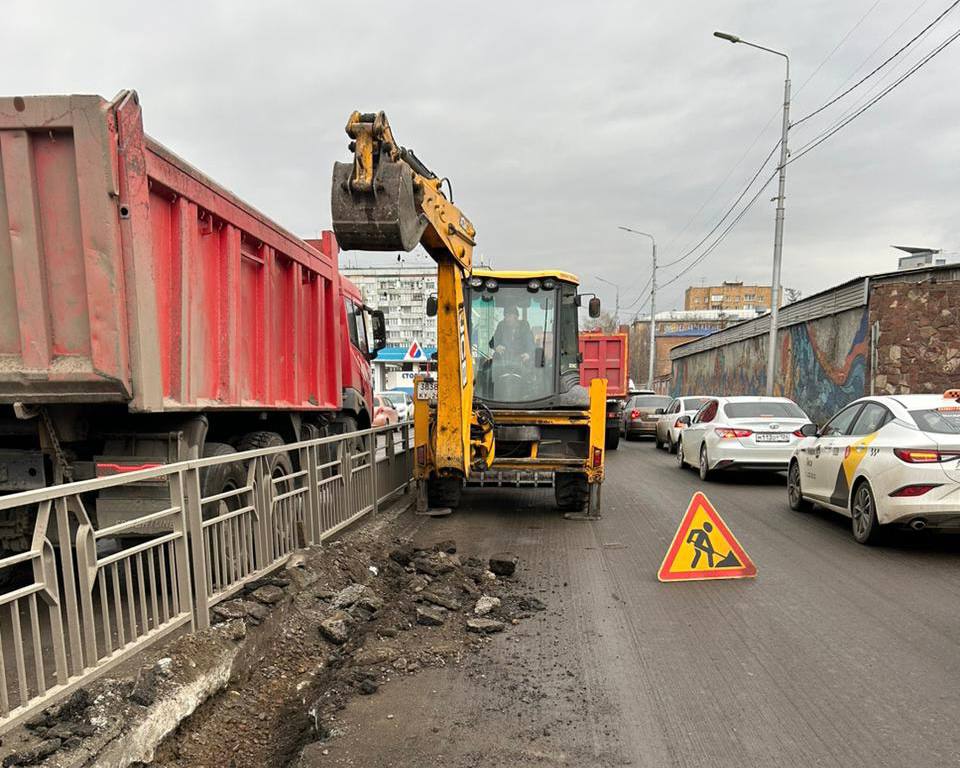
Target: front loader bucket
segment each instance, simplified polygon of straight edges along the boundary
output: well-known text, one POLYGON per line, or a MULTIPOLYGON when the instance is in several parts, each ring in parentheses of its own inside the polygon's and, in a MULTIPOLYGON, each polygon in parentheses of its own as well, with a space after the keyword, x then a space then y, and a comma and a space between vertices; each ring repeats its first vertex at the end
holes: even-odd
POLYGON ((346 250, 390 251, 396 250, 411 251, 418 244, 428 222, 416 209, 413 185, 413 171, 406 163, 392 162, 381 158, 374 178, 372 192, 356 192, 351 190, 350 183, 353 176, 353 164, 338 162, 334 164, 331 200, 333 228, 340 248, 346 250))

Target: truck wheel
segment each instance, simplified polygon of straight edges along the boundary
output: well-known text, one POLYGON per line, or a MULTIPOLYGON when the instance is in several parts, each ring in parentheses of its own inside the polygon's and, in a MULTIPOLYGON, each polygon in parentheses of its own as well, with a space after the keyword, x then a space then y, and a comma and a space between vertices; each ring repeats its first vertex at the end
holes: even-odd
MULTIPOLYGON (((243 451, 284 446, 285 442, 279 434, 267 431, 259 431, 246 434, 240 441, 237 447, 237 451, 243 451)), ((293 464, 288 453, 281 452, 269 457, 268 466, 269 476, 274 479, 294 473, 293 464)), ((289 481, 283 485, 288 485, 289 481)))
MULTIPOLYGON (((201 472, 201 493, 204 498, 241 488, 246 485, 247 475, 241 462, 231 462, 205 468, 201 472)), ((215 504, 205 505, 203 509, 203 519, 211 519, 227 512, 235 510, 242 506, 242 500, 239 495, 222 500, 215 504)), ((204 445, 203 458, 217 457, 235 454, 236 450, 230 445, 223 443, 209 442, 204 445)))
POLYGON ((620 438, 619 430, 616 428, 612 429, 607 429, 605 436, 605 450, 617 450, 620 438))
POLYGON ((449 508, 454 509, 459 506, 462 487, 462 481, 455 477, 440 477, 438 478, 430 478, 427 482, 428 507, 433 508, 449 508))
POLYGON ((572 473, 556 473, 554 482, 556 503, 558 508, 563 511, 571 511, 578 512, 583 510, 587 504, 589 493, 589 488, 586 476, 572 473))

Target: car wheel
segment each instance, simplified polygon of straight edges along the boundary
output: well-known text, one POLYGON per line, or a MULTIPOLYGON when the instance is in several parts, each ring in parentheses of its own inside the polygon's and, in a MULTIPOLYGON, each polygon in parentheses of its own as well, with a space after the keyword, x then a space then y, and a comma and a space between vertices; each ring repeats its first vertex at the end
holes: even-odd
POLYGON ((674 441, 668 434, 668 444, 667 448, 669 453, 676 453, 678 448, 679 441, 674 441))
POLYGON ((661 441, 659 437, 659 433, 655 433, 654 436, 654 445, 655 449, 659 450, 661 447, 661 441))
POLYGON ((857 486, 853 494, 850 507, 853 537, 859 543, 865 545, 875 543, 879 537, 880 527, 876 514, 876 502, 871 488, 865 480, 857 486))
POLYGON ((706 481, 710 478, 711 472, 709 468, 709 462, 706 445, 702 443, 699 456, 699 475, 701 480, 706 481))
POLYGON ((680 469, 684 469, 685 465, 682 440, 678 440, 676 454, 677 464, 680 469))
POLYGON ((803 497, 801 486, 801 473, 798 461, 792 461, 788 471, 787 485, 789 506, 793 511, 808 511, 810 508, 810 502, 803 497))

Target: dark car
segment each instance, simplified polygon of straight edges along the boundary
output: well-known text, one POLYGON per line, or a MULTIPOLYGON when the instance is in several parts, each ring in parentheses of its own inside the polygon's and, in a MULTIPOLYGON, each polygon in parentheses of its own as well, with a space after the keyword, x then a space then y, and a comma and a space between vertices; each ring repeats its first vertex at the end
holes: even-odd
POLYGON ((660 414, 656 413, 657 409, 666 409, 674 399, 668 396, 648 394, 631 396, 624 407, 620 422, 622 435, 628 440, 643 436, 655 437, 657 422, 660 414))

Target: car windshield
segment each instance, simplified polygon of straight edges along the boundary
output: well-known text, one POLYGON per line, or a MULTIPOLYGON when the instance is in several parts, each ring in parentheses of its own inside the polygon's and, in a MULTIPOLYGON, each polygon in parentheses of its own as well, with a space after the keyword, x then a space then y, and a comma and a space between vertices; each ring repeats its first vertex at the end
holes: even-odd
POLYGON ((672 401, 670 397, 652 395, 654 396, 639 396, 634 398, 632 407, 637 408, 649 408, 654 409, 667 407, 672 401))
POLYGON ((804 412, 795 403, 780 401, 749 401, 728 403, 723 407, 728 418, 792 418, 803 419, 807 418, 804 412))
POLYGON ((529 402, 550 396, 556 389, 555 329, 554 325, 557 306, 557 289, 529 291, 527 283, 500 283, 494 292, 482 289, 468 288, 469 306, 468 321, 475 376, 475 394, 478 398, 495 402, 529 402))
POLYGON ((700 409, 708 398, 683 398, 683 410, 688 411, 695 411, 700 409))
POLYGON ((942 434, 960 434, 960 407, 954 406, 950 406, 940 409, 930 409, 909 411, 911 415, 922 430, 926 432, 942 434))

